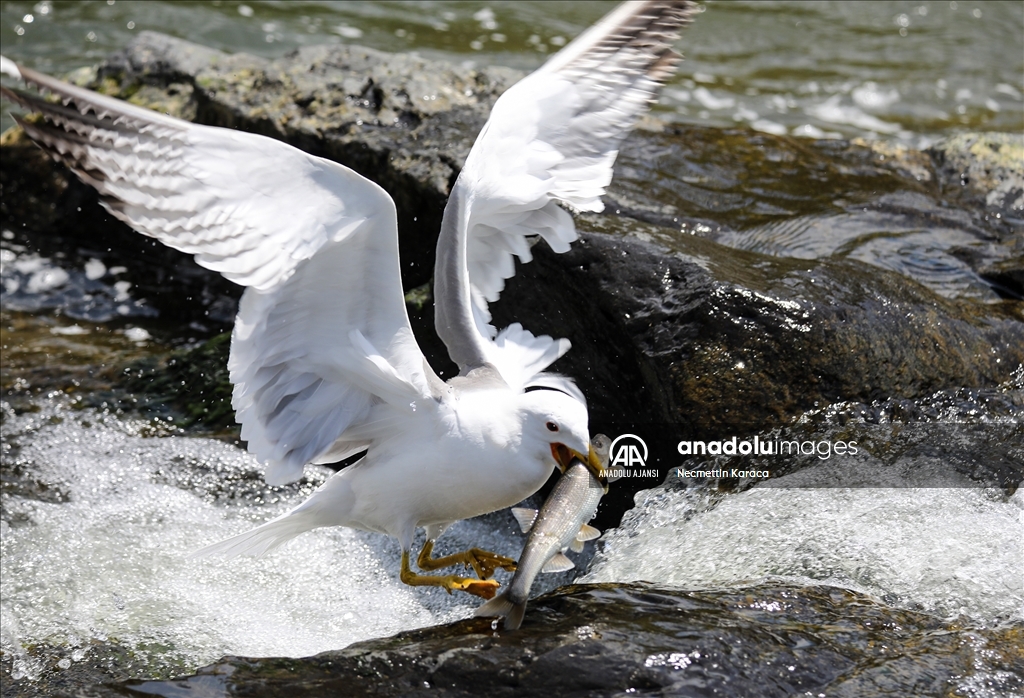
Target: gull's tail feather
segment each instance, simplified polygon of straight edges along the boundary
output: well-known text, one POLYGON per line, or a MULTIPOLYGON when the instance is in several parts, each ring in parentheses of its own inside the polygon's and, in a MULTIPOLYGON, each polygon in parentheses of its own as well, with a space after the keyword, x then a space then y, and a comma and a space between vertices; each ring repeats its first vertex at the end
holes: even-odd
POLYGON ((509 592, 507 591, 481 605, 475 612, 474 616, 493 617, 504 617, 504 629, 509 630, 519 629, 523 620, 526 608, 526 602, 516 603, 509 598, 509 592))
POLYGON ((229 558, 240 556, 262 557, 297 536, 318 526, 303 512, 291 512, 253 529, 205 547, 193 553, 191 557, 218 557, 229 558))

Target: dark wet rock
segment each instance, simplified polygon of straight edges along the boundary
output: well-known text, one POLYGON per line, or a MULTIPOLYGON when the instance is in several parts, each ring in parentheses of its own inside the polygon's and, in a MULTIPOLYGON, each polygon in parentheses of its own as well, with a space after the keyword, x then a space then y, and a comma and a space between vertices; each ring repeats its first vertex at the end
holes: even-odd
POLYGON ((753 131, 744 128, 711 130, 698 126, 672 124, 658 133, 626 141, 616 162, 615 178, 608 191, 608 201, 623 214, 688 233, 711 237, 724 230, 740 230, 782 219, 842 211, 847 204, 855 205, 871 200, 876 193, 908 188, 925 191, 927 184, 906 176, 900 169, 891 167, 873 150, 834 140, 814 141, 753 131), (713 223, 703 229, 694 220, 713 223))
POLYGON ((943 196, 952 201, 963 202, 982 211, 981 217, 995 228, 1005 231, 996 245, 996 250, 966 247, 955 250, 954 254, 970 265, 1004 297, 1024 298, 1024 135, 1017 133, 964 133, 942 140, 927 150, 935 163, 936 174, 943 196))
MULTIPOLYGON (((677 441, 740 438, 789 424, 806 413, 839 402, 870 403, 886 399, 921 400, 947 388, 993 388, 1010 380, 1012 371, 1024 361, 1024 326, 1019 305, 983 305, 945 300, 894 273, 849 260, 795 260, 736 250, 697 236, 678 236, 667 230, 611 217, 590 216, 580 219, 581 243, 563 256, 538 249, 533 264, 524 265, 493 310, 498 323, 509 320, 517 308, 530 307, 537 317, 528 325, 536 331, 570 337, 574 348, 555 367, 576 378, 589 400, 592 431, 611 434, 636 433, 651 449, 647 464, 663 476, 681 461, 676 450, 677 441)), ((657 484, 651 481, 620 481, 603 500, 597 527, 616 525, 636 489, 657 484)), ((1000 485, 1015 487, 1024 472, 1024 463, 999 476, 1000 485)))
POLYGON ((38 678, 22 676, 13 670, 13 657, 5 652, 0 658, 0 698, 35 698, 82 695, 82 690, 87 695, 111 695, 115 692, 104 685, 129 680, 137 673, 132 669, 137 659, 136 652, 115 642, 90 641, 84 645, 73 648, 42 644, 33 646, 28 652, 30 659, 45 668, 38 678))
POLYGON ((122 385, 129 391, 146 394, 157 399, 172 401, 182 413, 183 426, 201 425, 209 429, 216 429, 235 425, 234 412, 231 406, 231 387, 227 365, 231 333, 223 333, 195 347, 176 351, 166 356, 148 358, 126 367, 123 371, 122 385))
MULTIPOLYGON (((1006 496, 1013 496, 1024 479, 1024 424, 1014 416, 1021 413, 1019 398, 1024 392, 1019 387, 1010 417, 953 421, 949 418, 926 421, 917 402, 890 399, 880 404, 839 403, 819 412, 806 414, 801 422, 732 441, 732 445, 756 443, 767 455, 708 454, 704 451, 680 457, 678 467, 669 471, 662 486, 677 494, 694 487, 710 485, 718 497, 752 488, 813 489, 1001 488, 1006 496)), ((993 408, 992 401, 1010 403, 1001 395, 944 395, 941 402, 950 401, 958 408, 967 408, 975 418, 980 409, 993 408)))
POLYGON ((473 619, 364 642, 308 658, 225 658, 188 676, 172 679, 130 680, 133 653, 113 643, 95 643, 74 662, 68 661, 68 650, 40 646, 33 651, 49 668, 41 680, 10 679, 10 657, 2 658, 3 698, 26 696, 289 696, 500 696, 538 695, 583 696, 655 695, 699 696, 726 695, 784 696, 805 693, 844 696, 883 695, 947 696, 972 693, 971 688, 982 684, 994 694, 1009 695, 1024 688, 1024 629, 1018 626, 982 630, 915 612, 893 609, 857 593, 836 588, 765 585, 729 591, 678 591, 641 584, 615 585, 568 586, 532 602, 522 629, 512 632, 492 629, 491 619, 473 619))
MULTIPOLYGON (((1006 280, 1024 268, 1021 204, 1008 205, 1001 213, 977 197, 964 197, 944 184, 943 169, 925 153, 889 143, 817 141, 732 129, 709 132, 699 126, 671 125, 659 133, 648 133, 626 140, 616 164, 616 174, 607 196, 611 210, 689 234, 697 234, 730 246, 777 256, 813 259, 828 257, 855 259, 898 272, 948 297, 972 297, 987 300, 1022 297, 1018 282, 1006 280)), ((978 149, 958 151, 958 166, 993 172, 991 176, 978 179, 976 191, 989 191, 998 199, 1023 180, 1012 154, 1020 150, 1009 134, 974 134, 979 143, 1003 143, 1002 150, 978 149)))
POLYGON ((111 399, 112 391, 123 382, 123 369, 126 365, 151 360, 168 352, 167 348, 156 342, 130 340, 122 323, 103 324, 69 321, 59 316, 4 311, 0 316, 4 331, 3 372, 0 376, 0 396, 14 404, 32 405, 32 397, 49 394, 54 391, 66 393, 97 406, 104 400, 111 399))
POLYGON ((850 145, 855 149, 865 148, 876 154, 873 159, 875 168, 884 168, 895 171, 904 177, 911 178, 921 183, 929 183, 935 179, 934 164, 929 154, 899 143, 881 140, 870 140, 862 138, 855 138, 850 141, 850 145))
POLYGON ((999 487, 1011 496, 1024 480, 1024 407, 1024 365, 1020 365, 1008 381, 994 388, 944 390, 916 400, 889 398, 871 403, 841 401, 805 414, 798 424, 787 425, 770 435, 778 440, 858 444, 859 457, 848 456, 833 468, 824 467, 818 453, 807 453, 784 459, 745 459, 722 463, 722 467, 763 468, 773 472, 767 486, 834 487, 999 487), (776 482, 775 477, 799 470, 805 471, 798 485, 790 478, 776 482))
POLYGON ((537 331, 568 334, 575 345, 564 361, 579 361, 580 381, 593 381, 592 390, 624 391, 617 399, 625 404, 607 415, 643 415, 689 426, 698 433, 714 429, 715 424, 770 423, 840 399, 873 400, 893 395, 924 396, 947 385, 976 386, 1001 384, 1024 358, 1020 346, 1023 329, 1019 305, 982 306, 945 300, 895 274, 850 261, 784 259, 733 249, 696 236, 675 236, 671 231, 611 217, 585 216, 579 222, 583 242, 563 256, 537 249, 535 264, 523 266, 494 311, 504 321, 532 297, 550 298, 536 316, 537 331), (649 385, 644 395, 625 394, 637 382, 649 385))
POLYGON ((114 686, 85 688, 77 695, 250 695, 273 696, 482 696, 554 695, 565 696, 661 695, 694 696, 731 695, 782 696, 825 693, 838 696, 889 695, 945 696, 965 687, 983 671, 997 692, 1024 688, 1024 661, 1020 654, 1021 629, 977 630, 919 613, 893 609, 854 592, 833 588, 766 585, 731 591, 685 592, 633 584, 629 585, 583 585, 563 588, 532 603, 520 631, 493 630, 490 619, 473 619, 360 643, 305 659, 254 659, 227 657, 193 675, 170 681, 131 681, 114 686))

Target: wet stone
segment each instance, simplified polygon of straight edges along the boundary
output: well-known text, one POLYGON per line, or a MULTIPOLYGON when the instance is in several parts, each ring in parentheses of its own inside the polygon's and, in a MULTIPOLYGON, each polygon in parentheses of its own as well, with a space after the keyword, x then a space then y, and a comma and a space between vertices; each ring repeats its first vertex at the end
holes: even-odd
MULTIPOLYGON (((112 685, 128 680, 137 673, 135 669, 143 651, 124 646, 116 641, 90 640, 75 647, 41 644, 34 646, 28 654, 27 660, 41 675, 37 677, 26 675, 25 657, 13 659, 9 656, 0 657, 0 697, 5 698, 24 698, 41 696, 66 697, 117 696, 132 695, 112 685)), ((170 678, 174 672, 166 672, 163 678, 170 678)))
POLYGON ((1024 225, 1024 135, 1008 133, 966 133, 947 138, 931 146, 928 151, 936 162, 938 173, 944 188, 956 196, 976 201, 983 201, 984 205, 1003 212, 1019 226, 1024 225))
POLYGON ((1007 203, 1000 213, 984 197, 1002 200, 1023 183, 1017 139, 1007 134, 973 134, 923 153, 883 142, 812 141, 735 129, 710 132, 698 127, 673 125, 658 133, 636 133, 623 144, 607 199, 611 211, 680 231, 681 235, 701 235, 735 248, 783 257, 853 259, 897 272, 946 297, 993 301, 1001 297, 1022 298, 1016 285, 993 279, 992 269, 1021 269, 1022 203, 1007 203), (949 188, 944 157, 955 159, 956 167, 991 172, 976 182, 973 199, 949 188))
POLYGON ((227 657, 196 674, 171 681, 126 682, 118 687, 127 694, 176 695, 177 690, 216 683, 224 695, 313 696, 340 691, 350 695, 388 696, 565 695, 607 696, 633 694, 786 696, 805 692, 847 696, 886 693, 942 697, 968 683, 977 671, 993 664, 1012 668, 997 679, 1000 691, 1022 688, 1018 629, 980 630, 909 611, 895 610, 855 592, 826 587, 795 587, 769 584, 730 591, 681 591, 640 584, 567 586, 534 602, 521 630, 510 632, 492 628, 491 619, 474 619, 360 643, 305 659, 252 659, 227 657))
POLYGON ((569 336, 574 349, 554 367, 576 378, 590 401, 592 429, 604 433, 632 433, 630 427, 664 433, 667 445, 651 452, 674 454, 673 437, 708 440, 748 434, 789 423, 805 413, 838 402, 870 403, 890 398, 923 399, 943 389, 997 387, 1024 361, 1024 330, 1019 305, 983 305, 945 300, 897 275, 852 260, 798 260, 738 251, 698 236, 675 237, 667 230, 610 217, 588 216, 580 219, 581 243, 562 256, 536 249, 534 263, 523 266, 493 309, 498 324, 522 317, 522 307, 536 314, 528 326, 539 332, 569 336))

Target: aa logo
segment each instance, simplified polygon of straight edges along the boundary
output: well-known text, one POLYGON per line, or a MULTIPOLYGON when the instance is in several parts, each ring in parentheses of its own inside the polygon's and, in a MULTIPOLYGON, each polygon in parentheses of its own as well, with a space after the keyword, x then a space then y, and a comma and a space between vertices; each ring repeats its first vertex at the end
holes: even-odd
POLYGON ((642 438, 632 434, 622 434, 613 440, 610 449, 610 468, 616 468, 645 467, 648 456, 648 449, 642 438))

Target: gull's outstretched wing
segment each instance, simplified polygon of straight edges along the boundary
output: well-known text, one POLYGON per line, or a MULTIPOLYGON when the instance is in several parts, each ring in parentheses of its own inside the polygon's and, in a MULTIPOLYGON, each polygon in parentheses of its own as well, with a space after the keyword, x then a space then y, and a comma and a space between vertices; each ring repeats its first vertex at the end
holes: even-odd
POLYGON ((493 364, 511 386, 521 386, 569 349, 568 341, 534 336, 516 324, 496 336, 487 304, 496 300, 515 270, 513 255, 530 262, 532 237, 541 236, 555 252, 567 251, 576 234, 572 218, 556 201, 578 211, 601 211, 601 196, 612 177, 612 167, 623 138, 652 101, 680 58, 671 47, 695 10, 694 3, 654 0, 625 3, 500 97, 468 157, 445 210, 435 272, 435 327, 463 374, 485 364, 493 364))
POLYGON ((196 262, 246 287, 233 333, 230 367, 234 407, 250 450, 267 465, 267 482, 279 485, 299 478, 306 463, 363 449, 374 437, 366 421, 374 404, 394 405, 397 418, 416 400, 433 394, 440 383, 427 364, 412 334, 401 286, 395 205, 386 191, 345 167, 304 153, 284 143, 252 134, 191 124, 70 85, 2 59, 2 71, 61 98, 61 105, 21 91, 2 88, 5 96, 45 118, 34 122, 17 119, 32 139, 98 190, 107 209, 137 230, 179 250, 195 255, 196 262))

